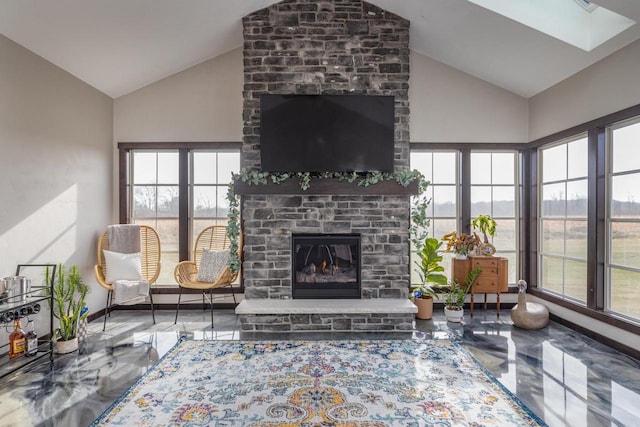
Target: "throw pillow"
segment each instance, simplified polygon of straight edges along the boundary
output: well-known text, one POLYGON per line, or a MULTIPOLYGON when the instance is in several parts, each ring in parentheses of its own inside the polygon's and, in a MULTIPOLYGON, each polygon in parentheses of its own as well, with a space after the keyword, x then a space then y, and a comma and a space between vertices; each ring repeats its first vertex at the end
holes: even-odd
POLYGON ((106 282, 110 284, 117 280, 142 280, 141 256, 140 252, 130 253, 122 253, 103 250, 106 266, 106 282))
POLYGON ((200 264, 198 267, 198 281, 212 283, 216 281, 220 275, 229 264, 230 254, 229 250, 223 250, 219 251, 204 249, 200 260, 200 264))

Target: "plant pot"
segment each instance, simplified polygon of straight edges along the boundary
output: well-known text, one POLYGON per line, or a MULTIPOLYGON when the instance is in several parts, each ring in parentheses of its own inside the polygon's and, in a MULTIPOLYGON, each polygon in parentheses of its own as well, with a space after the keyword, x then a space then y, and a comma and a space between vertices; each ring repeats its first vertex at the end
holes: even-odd
POLYGON ((69 340, 60 340, 56 341, 55 346, 57 354, 66 354, 78 350, 78 339, 79 338, 75 337, 69 340))
POLYGON ((415 298, 414 303, 417 307, 418 311, 416 314, 416 318, 424 320, 428 320, 432 318, 433 310, 433 298, 429 297, 430 298, 415 298))
POLYGON ((466 254, 455 254, 455 258, 459 260, 467 260, 468 258, 466 254))
POLYGON ((451 322, 460 323, 464 314, 464 312, 463 308, 455 309, 451 309, 445 306, 444 310, 445 316, 447 320, 451 322))

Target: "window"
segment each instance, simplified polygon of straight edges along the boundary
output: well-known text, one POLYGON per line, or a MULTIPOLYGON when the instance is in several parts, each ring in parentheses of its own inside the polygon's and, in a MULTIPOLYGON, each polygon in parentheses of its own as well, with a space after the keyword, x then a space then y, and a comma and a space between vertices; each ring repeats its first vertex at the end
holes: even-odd
MULTIPOLYGON (((483 144, 466 144, 454 149, 426 149, 418 148, 416 143, 412 148, 410 159, 412 168, 421 172, 430 183, 426 196, 432 200, 427 213, 431 220, 429 235, 439 239, 450 231, 469 232, 472 218, 480 214, 490 214, 497 222, 497 231, 492 243, 496 246, 499 256, 507 257, 509 264, 509 283, 515 283, 519 267, 518 253, 520 252, 517 229, 519 216, 518 201, 518 151, 512 149, 498 150, 475 149, 483 144), (461 179, 465 171, 469 171, 469 180, 461 179)), ((452 254, 446 254, 442 264, 447 275, 450 276, 452 254)), ((412 284, 418 279, 413 267, 416 254, 412 252, 412 284)))
POLYGON ((238 172, 240 168, 240 143, 199 143, 183 144, 121 143, 121 182, 127 182, 121 190, 120 222, 149 225, 157 231, 160 237, 162 252, 162 269, 157 284, 162 285, 175 285, 173 273, 176 264, 191 257, 192 243, 200 232, 209 225, 226 224, 228 207, 226 195, 232 172, 238 172))
POLYGON ((587 298, 587 258, 588 240, 587 236, 588 190, 587 172, 588 168, 587 154, 588 150, 587 136, 583 134, 539 149, 539 187, 541 191, 539 195, 539 287, 558 296, 586 304, 587 298))
POLYGON ((471 176, 471 193, 470 210, 472 218, 482 215, 490 215, 496 222, 496 233, 491 243, 499 250, 498 256, 508 258, 509 272, 508 279, 509 283, 515 283, 517 271, 518 235, 517 231, 518 205, 516 186, 517 178, 517 152, 513 151, 506 152, 472 151, 470 164, 471 176))
POLYGON ((640 119, 635 121, 620 123, 609 128, 608 137, 609 167, 607 176, 609 197, 607 222, 608 234, 608 245, 606 271, 606 306, 610 311, 625 316, 640 319, 640 296, 637 291, 637 285, 640 281, 640 188, 637 184, 640 180, 640 160, 637 147, 640 142, 640 119))
MULTIPOLYGON (((430 226, 428 232, 429 237, 440 238, 444 235, 458 228, 458 216, 457 201, 459 197, 458 191, 459 185, 457 177, 459 176, 458 168, 459 160, 459 155, 457 151, 432 151, 412 150, 410 158, 411 167, 421 172, 430 183, 426 195, 430 201, 427 214, 430 218, 430 226)), ((412 246, 411 263, 411 277, 412 283, 418 283, 419 279, 414 267, 418 258, 412 246)), ((450 276, 451 256, 446 255, 442 264, 448 277, 450 276)))
POLYGON ((178 208, 180 200, 178 186, 178 151, 153 151, 141 150, 131 152, 131 181, 130 204, 131 208, 130 217, 130 223, 151 226, 158 232, 160 238, 162 251, 161 258, 161 275, 158 280, 159 284, 171 283, 173 267, 179 262, 178 245, 178 208))

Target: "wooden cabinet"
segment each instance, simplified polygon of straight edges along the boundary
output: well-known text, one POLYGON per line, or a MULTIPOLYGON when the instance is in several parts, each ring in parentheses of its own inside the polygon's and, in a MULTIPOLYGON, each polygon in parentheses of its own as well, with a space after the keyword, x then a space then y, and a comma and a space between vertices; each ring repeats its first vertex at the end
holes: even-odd
POLYGON ((471 316, 473 316, 474 294, 479 293, 484 293, 484 307, 486 311, 487 300, 486 295, 494 292, 497 296, 497 312, 498 318, 500 313, 500 292, 508 292, 508 261, 506 258, 493 256, 470 256, 465 260, 453 259, 452 266, 452 278, 456 279, 459 283, 464 283, 467 275, 472 269, 481 268, 482 271, 471 288, 470 293, 470 310, 471 316))

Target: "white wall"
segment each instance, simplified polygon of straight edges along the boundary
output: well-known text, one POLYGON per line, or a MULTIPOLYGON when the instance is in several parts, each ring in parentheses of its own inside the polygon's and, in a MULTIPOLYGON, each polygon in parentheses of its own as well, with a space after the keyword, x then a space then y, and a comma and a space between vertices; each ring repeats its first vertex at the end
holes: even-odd
POLYGON ((111 221, 112 129, 112 99, 75 78, 71 75, 4 37, 0 36, 0 167, 2 173, 0 180, 0 273, 2 277, 14 274, 17 263, 59 263, 80 265, 83 279, 92 289, 87 301, 92 311, 103 308, 106 295, 93 278, 92 266, 95 262, 95 253, 98 233, 111 221))
POLYGON ((242 50, 238 48, 225 54, 168 77, 129 94, 114 100, 114 138, 115 142, 202 141, 240 141, 242 137, 242 93, 243 85, 242 50))
POLYGON ((529 99, 530 114, 529 123, 530 133, 529 140, 532 141, 640 103, 640 40, 631 44, 543 92, 529 99))
POLYGON ((528 142, 528 104, 527 99, 450 67, 442 63, 412 51, 411 56, 409 91, 411 113, 410 122, 411 142, 454 142, 517 143, 528 142))

